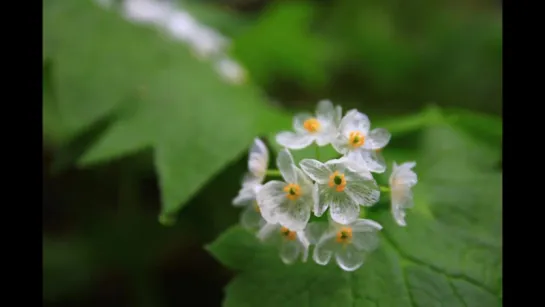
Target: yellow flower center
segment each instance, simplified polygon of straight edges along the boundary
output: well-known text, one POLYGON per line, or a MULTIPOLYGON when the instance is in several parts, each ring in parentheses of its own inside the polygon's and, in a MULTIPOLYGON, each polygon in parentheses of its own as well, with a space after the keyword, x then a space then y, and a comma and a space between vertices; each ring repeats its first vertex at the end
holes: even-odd
POLYGON ((337 192, 341 192, 344 191, 347 182, 346 181, 344 174, 342 174, 337 171, 334 172, 334 173, 330 175, 329 180, 329 184, 328 182, 329 187, 334 188, 337 192))
POLYGON ((336 241, 339 243, 346 244, 350 243, 352 238, 352 229, 349 227, 342 227, 337 233, 336 237, 336 241))
POLYGON ((361 133, 357 131, 353 131, 349 133, 349 137, 348 144, 353 148, 357 148, 363 146, 365 142, 365 136, 361 133))
POLYGON ((289 184, 284 187, 284 192, 286 192, 286 197, 291 200, 295 200, 299 198, 301 195, 301 189, 299 185, 295 184, 289 184))
POLYGON ((292 241, 296 239, 296 232, 294 231, 292 231, 285 227, 281 227, 280 232, 282 236, 288 240, 292 241))
POLYGON ((317 132, 320 128, 320 122, 315 118, 312 118, 305 120, 303 124, 304 127, 308 132, 313 133, 317 132))

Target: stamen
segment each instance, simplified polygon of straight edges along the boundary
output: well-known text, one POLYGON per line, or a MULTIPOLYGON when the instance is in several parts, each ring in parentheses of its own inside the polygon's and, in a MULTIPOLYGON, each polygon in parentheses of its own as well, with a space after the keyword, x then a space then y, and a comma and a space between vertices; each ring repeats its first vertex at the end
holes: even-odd
POLYGON ((361 133, 358 131, 351 131, 349 135, 348 145, 352 147, 353 148, 358 148, 364 145, 365 141, 365 136, 361 133))
POLYGON ((352 236, 352 229, 349 227, 343 227, 337 232, 336 241, 339 243, 347 244, 351 242, 352 236))
POLYGON ((329 182, 329 187, 334 188, 338 192, 343 192, 346 186, 346 180, 344 174, 340 174, 337 170, 334 173, 330 175, 329 182))
POLYGON ((286 192, 286 197, 291 200, 295 200, 299 198, 301 195, 301 190, 299 185, 295 184, 289 184, 284 187, 284 192, 286 192))
POLYGON ((281 227, 280 232, 282 236, 291 241, 295 240, 296 238, 296 232, 294 231, 292 231, 285 227, 281 227))
POLYGON ((315 133, 316 132, 320 129, 321 125, 319 121, 315 118, 311 118, 304 121, 303 125, 305 129, 306 130, 311 133, 315 133))

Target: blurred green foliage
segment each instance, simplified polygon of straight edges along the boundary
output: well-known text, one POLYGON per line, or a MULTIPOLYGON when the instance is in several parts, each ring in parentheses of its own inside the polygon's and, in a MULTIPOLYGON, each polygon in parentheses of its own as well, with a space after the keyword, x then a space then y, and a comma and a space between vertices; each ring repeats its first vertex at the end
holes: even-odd
POLYGON ((43 14, 44 266, 44 299, 47 303, 84 305, 175 306, 199 297, 195 288, 207 288, 210 294, 200 302, 214 306, 224 299, 222 289, 231 276, 201 248, 237 222, 239 212, 230 205, 245 169, 245 152, 254 136, 267 137, 271 149, 277 148, 272 137, 278 130, 290 130, 292 115, 301 110, 310 110, 320 98, 328 98, 345 109, 356 107, 370 116, 373 127, 387 127, 394 136, 384 154, 388 162, 415 160, 420 181, 415 191, 415 208, 408 213, 408 227, 402 230, 393 226, 384 201, 370 214, 385 226, 382 248, 370 257, 368 264, 352 278, 331 267, 317 269, 313 266, 283 267, 273 251, 267 253, 246 233, 234 227, 208 248, 221 262, 241 273, 226 290, 225 305, 244 306, 305 303, 303 295, 314 295, 311 306, 356 303, 360 305, 434 305, 438 300, 451 305, 496 306, 501 303, 501 174, 502 21, 499 3, 484 1, 354 1, 176 1, 204 23, 215 28, 232 39, 228 52, 248 70, 249 79, 244 85, 230 85, 219 77, 209 62, 195 58, 185 45, 168 39, 151 27, 130 23, 114 10, 106 10, 91 1, 43 0, 43 14), (282 285, 283 278, 297 273, 296 285, 282 285), (161 213, 161 221, 174 226, 163 227, 156 217, 161 213), (308 286, 306 280, 319 280, 308 286), (248 260, 255 251, 256 259, 248 260))

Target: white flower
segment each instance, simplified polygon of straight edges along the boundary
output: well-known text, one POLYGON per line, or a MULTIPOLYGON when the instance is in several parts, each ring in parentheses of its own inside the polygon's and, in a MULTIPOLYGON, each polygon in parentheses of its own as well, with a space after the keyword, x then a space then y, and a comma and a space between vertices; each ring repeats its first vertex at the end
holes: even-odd
POLYGON ((386 167, 384 160, 377 156, 375 150, 384 148, 389 141, 392 135, 385 129, 381 128, 377 128, 370 131, 370 121, 366 115, 354 109, 348 112, 344 118, 342 118, 337 136, 332 143, 333 147, 340 153, 346 155, 341 159, 348 163, 349 167, 357 172, 364 172, 367 170, 373 172, 381 173, 385 171, 386 167))
POLYGON ((167 20, 165 25, 168 32, 175 38, 185 41, 189 41, 190 39, 199 28, 199 24, 191 15, 184 11, 176 11, 171 14, 167 20))
POLYGON ((241 225, 246 228, 251 229, 262 226, 264 221, 261 215, 260 209, 257 203, 257 194, 262 187, 262 183, 266 175, 269 159, 269 154, 265 145, 260 139, 256 138, 249 152, 248 165, 249 172, 244 177, 242 181, 242 187, 233 201, 233 205, 237 207, 245 207, 241 215, 241 225))
POLYGON ((294 231, 277 224, 265 224, 260 230, 257 235, 260 240, 270 244, 276 245, 280 251, 280 257, 283 262, 287 264, 291 264, 295 262, 300 255, 303 262, 306 262, 308 256, 309 242, 305 235, 304 231, 294 231))
POLYGON ((230 83, 235 84, 240 84, 244 82, 246 78, 246 72, 238 63, 231 59, 227 58, 223 58, 215 62, 215 68, 222 78, 230 83))
POLYGON ((170 5, 166 3, 149 0, 132 0, 128 1, 123 1, 124 16, 129 19, 138 22, 156 24, 160 24, 168 15, 171 9, 170 5))
POLYGON ((261 183, 254 177, 248 174, 247 173, 242 182, 242 187, 238 194, 233 201, 233 205, 236 207, 244 207, 240 217, 240 222, 243 227, 252 230, 262 226, 265 222, 261 214, 260 209, 257 203, 256 196, 259 191, 262 187, 261 183))
POLYGON ((330 100, 321 100, 318 104, 315 117, 309 113, 302 113, 295 115, 293 122, 293 127, 296 132, 285 131, 277 134, 276 139, 277 143, 287 148, 294 149, 301 149, 306 147, 315 141, 318 146, 324 146, 332 142, 335 137, 342 114, 342 110, 340 106, 334 107, 330 100))
POLYGON ((269 154, 266 146, 259 138, 255 138, 252 146, 249 151, 248 164, 248 168, 251 175, 258 179, 260 183, 263 182, 264 178, 265 178, 269 162, 269 154))
POLYGON ((411 189, 418 181, 416 173, 412 169, 417 164, 414 162, 407 162, 398 166, 394 161, 393 165, 393 169, 389 179, 389 183, 391 191, 391 211, 394 218, 398 225, 402 226, 406 226, 405 217, 405 208, 409 208, 413 206, 413 195, 411 189))
POLYGON ((370 206, 374 204, 379 200, 380 192, 377 184, 370 172, 364 173, 356 173, 349 169, 344 162, 338 159, 329 161, 325 164, 317 160, 311 159, 303 159, 300 163, 301 168, 309 177, 315 181, 318 186, 319 196, 319 201, 314 210, 315 216, 321 216, 329 206, 331 218, 337 223, 346 224, 353 222, 359 217, 360 209, 360 205, 365 206, 370 206))
POLYGON ((226 38, 216 31, 210 28, 200 25, 199 27, 195 28, 192 34, 188 37, 187 41, 192 48, 195 54, 200 58, 207 58, 211 57, 215 55, 223 54, 224 49, 226 48, 229 42, 226 38))
POLYGON ((346 271, 354 271, 363 265, 367 255, 378 247, 379 241, 377 233, 383 227, 374 221, 367 219, 359 219, 349 224, 345 225, 338 224, 330 221, 329 227, 326 223, 310 223, 306 233, 310 243, 316 244, 313 254, 313 258, 315 262, 321 265, 325 265, 329 263, 330 259, 334 254, 337 265, 346 271))
POLYGON ((274 224, 278 223, 283 226, 296 231, 304 229, 310 217, 311 211, 317 201, 317 189, 308 178, 293 162, 293 158, 287 149, 285 149, 279 152, 277 159, 277 166, 283 177, 285 182, 273 180, 266 183, 257 195, 257 200, 261 210, 264 219, 269 223, 274 224))

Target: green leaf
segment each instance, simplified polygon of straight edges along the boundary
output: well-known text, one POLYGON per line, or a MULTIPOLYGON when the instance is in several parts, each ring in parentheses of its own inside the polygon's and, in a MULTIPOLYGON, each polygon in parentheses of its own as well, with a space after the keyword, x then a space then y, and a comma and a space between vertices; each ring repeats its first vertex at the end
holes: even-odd
POLYGON ((164 38, 156 29, 130 23, 115 12, 106 11, 90 1, 57 1, 48 1, 44 8, 44 29, 55 66, 55 86, 58 98, 59 112, 71 126, 81 130, 123 107, 121 114, 80 159, 80 165, 87 166, 117 158, 149 148, 153 148, 155 165, 161 186, 162 215, 174 215, 184 203, 225 166, 245 152, 254 137, 278 129, 284 115, 266 101, 258 90, 249 83, 237 86, 226 83, 215 71, 211 62, 197 60, 184 44, 164 38))
POLYGON ((460 306, 497 306, 502 304, 502 266, 501 201, 501 173, 490 167, 501 152, 501 147, 490 148, 467 136, 463 130, 444 122, 437 122, 422 129, 418 143, 420 152, 417 156, 407 156, 405 161, 417 161, 415 169, 420 179, 414 190, 415 207, 407 211, 407 227, 401 227, 395 224, 388 207, 368 211, 368 217, 379 222, 382 226, 380 247, 368 257, 367 262, 357 271, 350 273, 344 272, 333 263, 322 268, 311 261, 305 264, 285 265, 279 260, 278 251, 263 245, 250 233, 237 227, 228 230, 207 248, 220 262, 239 273, 226 289, 225 306, 302 306, 430 306, 437 305, 460 306))

